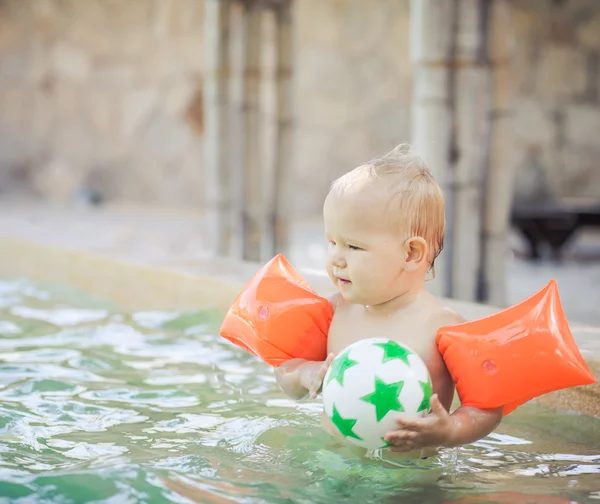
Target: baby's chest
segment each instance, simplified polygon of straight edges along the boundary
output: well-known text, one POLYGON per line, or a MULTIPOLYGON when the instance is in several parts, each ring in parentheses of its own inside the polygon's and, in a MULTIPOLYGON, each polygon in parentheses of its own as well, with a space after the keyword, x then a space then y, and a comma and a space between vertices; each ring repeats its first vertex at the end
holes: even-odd
POLYGON ((375 320, 346 313, 336 313, 329 330, 328 339, 328 352, 338 353, 354 342, 368 338, 383 338, 395 340, 408 346, 425 360, 429 358, 433 347, 434 335, 428 334, 421 323, 417 321, 405 320, 398 318, 392 318, 375 320))

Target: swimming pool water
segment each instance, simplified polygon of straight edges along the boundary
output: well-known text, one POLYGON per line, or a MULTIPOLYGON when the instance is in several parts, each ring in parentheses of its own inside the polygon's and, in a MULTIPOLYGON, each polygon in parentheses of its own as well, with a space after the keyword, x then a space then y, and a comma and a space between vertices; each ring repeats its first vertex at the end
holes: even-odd
POLYGON ((447 450, 435 459, 392 466, 376 458, 362 458, 324 433, 320 426, 321 402, 292 402, 279 391, 269 367, 216 335, 222 315, 209 309, 187 312, 122 311, 109 303, 65 287, 41 285, 24 280, 0 280, 0 502, 40 502, 313 503, 348 502, 481 503, 541 503, 600 502, 600 419, 557 413, 530 404, 508 417, 498 431, 481 442, 456 450, 447 450))

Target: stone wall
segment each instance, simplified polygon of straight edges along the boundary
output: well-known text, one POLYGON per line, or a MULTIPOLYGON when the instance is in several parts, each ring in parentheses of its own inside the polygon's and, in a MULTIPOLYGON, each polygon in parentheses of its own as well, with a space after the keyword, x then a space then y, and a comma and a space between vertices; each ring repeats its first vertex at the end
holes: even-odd
MULTIPOLYGON (((29 192, 59 201, 71 198, 78 188, 99 189, 107 198, 195 206, 202 205, 202 163, 203 131, 202 86, 204 7, 202 0, 0 0, 0 193, 29 192)), ((318 212, 330 181, 355 165, 387 151, 399 142, 410 141, 411 66, 409 58, 409 0, 297 0, 295 4, 295 143, 293 208, 304 215, 318 212)), ((514 69, 516 126, 514 147, 521 172, 517 195, 599 196, 600 172, 595 162, 600 158, 600 3, 595 0, 515 0, 516 54, 514 69)), ((263 116, 268 123, 268 106, 263 116)))
POLYGON ((412 76, 409 58, 409 0, 301 0, 296 2, 296 101, 297 138, 296 143, 296 183, 302 196, 295 203, 300 212, 320 212, 324 197, 332 180, 363 162, 385 153, 399 143, 410 141, 410 127, 412 76))
POLYGON ((63 201, 80 186, 102 190, 107 197, 164 202, 194 201, 201 190, 202 119, 196 111, 201 100, 203 3, 192 0, 25 0, 1 0, 0 6, 0 188, 5 192, 31 188, 36 194, 63 201))
POLYGON ((516 19, 517 46, 514 74, 516 93, 514 107, 516 115, 515 144, 523 173, 516 188, 516 197, 600 197, 600 2, 593 0, 573 0, 558 2, 543 0, 516 1, 518 9, 516 19))

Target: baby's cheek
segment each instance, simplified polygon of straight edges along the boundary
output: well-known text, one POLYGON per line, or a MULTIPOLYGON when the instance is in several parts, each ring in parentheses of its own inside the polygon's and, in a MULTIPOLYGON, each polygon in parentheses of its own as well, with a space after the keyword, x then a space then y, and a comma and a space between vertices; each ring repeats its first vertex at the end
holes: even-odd
POLYGON ((333 270, 331 266, 328 263, 326 266, 326 271, 330 280, 334 283, 336 282, 335 278, 333 274, 333 270))
POLYGON ((325 261, 325 269, 329 276, 332 276, 332 266, 331 262, 329 258, 328 257, 325 261))

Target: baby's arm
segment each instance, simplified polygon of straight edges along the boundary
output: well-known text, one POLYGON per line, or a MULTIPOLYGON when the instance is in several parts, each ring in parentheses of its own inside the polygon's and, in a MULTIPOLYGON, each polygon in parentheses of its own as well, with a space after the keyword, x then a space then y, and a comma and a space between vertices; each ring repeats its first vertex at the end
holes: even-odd
MULTIPOLYGON (((500 424, 503 414, 503 407, 491 409, 481 409, 469 406, 461 406, 449 415, 450 427, 445 441, 442 445, 446 447, 455 447, 474 442, 488 435, 500 424)), ((454 312, 446 311, 446 315, 442 318, 441 323, 438 328, 447 325, 454 325, 462 323, 466 321, 464 318, 454 312)), ((437 352, 441 362, 441 366, 449 382, 454 390, 454 384, 441 355, 437 352)))
MULTIPOLYGON (((329 354, 325 361, 310 361, 303 359, 293 359, 284 363, 275 369, 275 375, 277 383, 285 394, 294 399, 302 399, 308 396, 312 399, 316 398, 321 388, 323 380, 331 362, 334 358, 334 354, 329 354)), ((329 298, 330 303, 334 312, 336 308, 339 297, 339 292, 329 298)))
POLYGON ((303 359, 294 359, 286 362, 275 369, 275 375, 277 383, 285 394, 292 398, 297 400, 302 399, 308 396, 312 399, 316 398, 321 388, 322 383, 328 368, 335 355, 330 354, 325 361, 311 361, 303 359))
POLYGON ((414 419, 400 417, 397 419, 398 429, 385 434, 385 439, 390 443, 392 451, 405 452, 419 449, 444 447, 448 448, 455 447, 474 442, 491 433, 498 425, 502 419, 503 408, 484 410, 466 406, 461 407, 450 415, 447 410, 442 404, 438 396, 434 395, 430 400, 431 412, 427 417, 414 419))
MULTIPOLYGON (((431 413, 426 418, 411 419, 402 417, 398 419, 398 430, 386 434, 386 440, 391 443, 393 451, 408 451, 421 448, 440 447, 455 447, 474 442, 490 434, 500 423, 503 413, 503 408, 487 409, 480 409, 468 406, 461 406, 451 414, 448 413, 454 393, 454 385, 442 357, 435 347, 430 365, 434 388, 437 392, 430 400, 431 413)), ((464 322, 463 318, 452 312, 445 312, 438 326, 455 325, 464 322)))
POLYGON ((446 439, 441 446, 450 447, 456 447, 474 442, 490 434, 501 423, 503 412, 503 407, 492 409, 480 409, 468 406, 462 406, 449 415, 451 423, 446 439))

